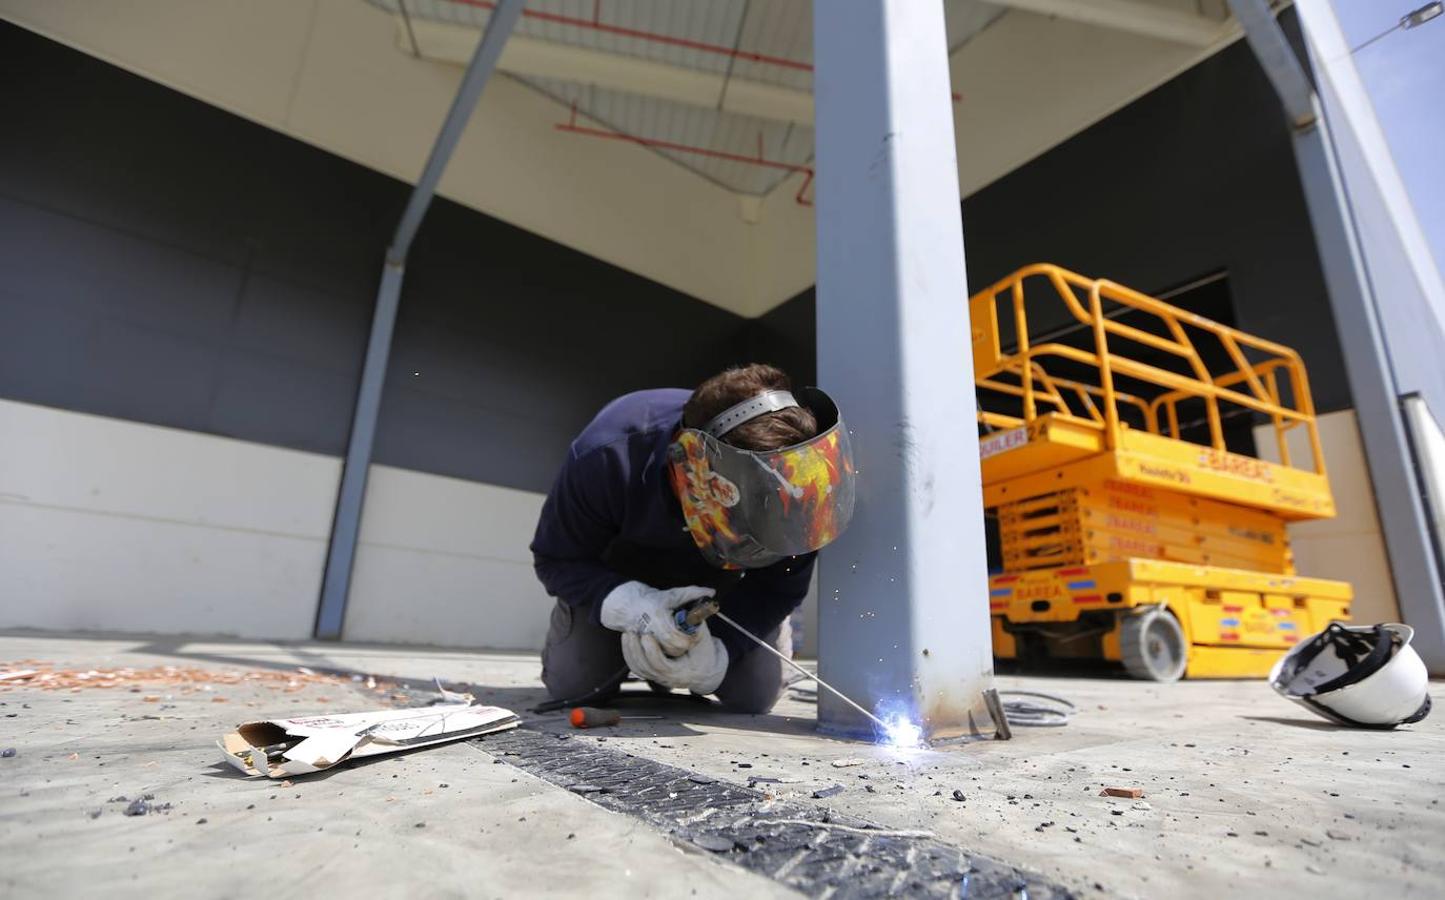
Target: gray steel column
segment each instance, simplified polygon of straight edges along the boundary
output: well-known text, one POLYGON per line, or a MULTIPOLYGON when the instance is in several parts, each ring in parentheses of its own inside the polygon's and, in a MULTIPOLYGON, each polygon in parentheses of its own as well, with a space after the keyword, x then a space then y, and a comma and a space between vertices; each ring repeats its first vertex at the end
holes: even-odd
POLYGON ((1302 68, 1264 0, 1228 0, 1250 44, 1280 96, 1290 120, 1296 160, 1342 349, 1400 610, 1416 630, 1414 645, 1433 672, 1445 671, 1445 599, 1431 541, 1431 535, 1390 356, 1345 185, 1321 106, 1302 68))
POLYGON ((382 392, 408 252, 446 166, 508 38, 525 5, 525 0, 501 0, 489 18, 485 31, 468 66, 424 168, 408 200, 385 257, 341 481, 314 634, 320 639, 337 639, 341 636, 382 392))
MULTIPOLYGON (((852 434, 860 478, 857 510, 851 528, 821 555, 819 598, 820 675, 885 718, 897 711, 915 717, 931 738, 993 729, 981 696, 993 679, 980 473, 962 233, 943 4, 913 0, 829 4, 814 17, 817 187, 818 355, 819 383, 837 398, 852 434)), ((872 733, 862 715, 820 692, 819 720, 822 730, 845 734, 872 733)))

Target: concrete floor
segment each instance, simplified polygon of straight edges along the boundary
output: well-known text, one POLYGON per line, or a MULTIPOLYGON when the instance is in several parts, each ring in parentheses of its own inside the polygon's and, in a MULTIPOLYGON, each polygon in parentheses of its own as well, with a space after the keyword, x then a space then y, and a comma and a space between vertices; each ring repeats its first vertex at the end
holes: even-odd
MULTIPOLYGON (((605 741, 619 749, 742 784, 750 775, 783 778, 771 791, 805 801, 818 787, 846 786, 826 804, 891 828, 926 829, 945 841, 1048 876, 1086 896, 1209 897, 1247 892, 1272 896, 1445 897, 1445 762, 1445 714, 1388 734, 1337 729, 1276 697, 1262 682, 1203 682, 1161 686, 1108 678, 1000 677, 1000 687, 1042 690, 1071 698, 1081 713, 1063 729, 1020 729, 1015 740, 908 753, 826 739, 812 732, 813 706, 789 698, 768 716, 730 716, 688 700, 638 697, 628 710, 665 716, 573 738, 605 741), (1143 787, 1144 802, 1099 798, 1105 785, 1143 787), (861 757, 862 765, 833 767, 831 762, 861 757)), ((376 698, 359 690, 311 687, 290 695, 252 684, 144 701, 139 694, 96 689, 68 693, 0 686, 0 745, 18 752, 0 760, 0 893, 9 898, 111 895, 591 896, 781 897, 782 887, 693 849, 681 849, 650 827, 494 761, 482 744, 448 745, 281 783, 246 779, 220 763, 214 740, 244 718, 375 708, 376 698), (174 807, 166 814, 127 818, 110 798, 149 793, 174 807)), ((69 667, 193 665, 231 669, 332 667, 406 678, 469 682, 482 699, 522 711, 541 698, 535 656, 423 649, 14 634, 0 637, 0 665, 30 657, 69 667)), ((561 715, 529 718, 541 729, 564 730, 561 715)))

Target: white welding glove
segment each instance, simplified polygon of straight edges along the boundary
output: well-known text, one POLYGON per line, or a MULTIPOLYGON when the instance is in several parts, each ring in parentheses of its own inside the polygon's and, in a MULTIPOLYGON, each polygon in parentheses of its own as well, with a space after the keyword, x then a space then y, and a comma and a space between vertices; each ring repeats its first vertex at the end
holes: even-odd
POLYGON ((726 673, 729 660, 727 651, 720 639, 711 636, 705 622, 698 625, 698 643, 681 656, 673 657, 664 652, 658 640, 650 634, 623 633, 621 640, 623 655, 631 670, 642 677, 670 688, 685 689, 701 695, 711 694, 718 688, 726 673))
POLYGON ((630 581, 617 586, 603 599, 600 611, 600 624, 610 629, 639 636, 650 634, 668 655, 681 656, 700 642, 699 632, 689 635, 677 626, 675 619, 676 610, 692 602, 712 597, 716 592, 710 588, 690 586, 659 590, 637 581, 630 581))

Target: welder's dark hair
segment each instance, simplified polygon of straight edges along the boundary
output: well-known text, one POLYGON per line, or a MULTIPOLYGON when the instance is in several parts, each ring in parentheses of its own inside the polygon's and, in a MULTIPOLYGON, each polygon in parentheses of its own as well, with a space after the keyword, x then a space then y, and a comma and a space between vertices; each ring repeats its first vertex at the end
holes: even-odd
MULTIPOLYGON (((729 369, 710 378, 697 387, 684 407, 684 426, 691 428, 701 428, 717 415, 750 398, 771 390, 792 390, 791 379, 781 370, 768 364, 755 363, 729 369)), ((765 414, 736 427, 721 437, 725 443, 747 450, 766 451, 797 444, 816 436, 818 429, 816 417, 805 407, 794 407, 765 414)))

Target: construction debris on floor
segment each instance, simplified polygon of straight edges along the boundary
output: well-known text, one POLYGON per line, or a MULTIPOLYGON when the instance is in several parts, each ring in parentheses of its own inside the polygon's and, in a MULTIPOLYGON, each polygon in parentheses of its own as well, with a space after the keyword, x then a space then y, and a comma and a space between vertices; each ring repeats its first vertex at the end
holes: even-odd
MULTIPOLYGON (((58 668, 51 662, 29 659, 0 664, 0 691, 20 687, 78 692, 91 688, 126 689, 133 693, 165 689, 187 694, 199 691, 213 693, 218 685, 253 685, 291 693, 310 685, 353 686, 364 684, 366 688, 384 694, 389 692, 388 685, 372 676, 356 673, 324 673, 302 666, 285 671, 267 670, 230 671, 168 665, 141 668, 129 667, 97 669, 58 668)), ((142 698, 147 702, 156 702, 160 696, 142 698)), ((318 701, 327 702, 329 698, 319 696, 318 701)))
MULTIPOLYGON (((510 710, 476 704, 472 695, 448 692, 437 685, 443 702, 420 709, 389 709, 332 715, 322 714, 244 722, 217 742, 229 764, 249 775, 282 779, 326 770, 348 760, 383 755, 487 734, 517 726, 521 720, 510 710)), ((142 695, 142 703, 163 700, 162 694, 147 694, 146 690, 164 690, 182 694, 213 693, 217 685, 246 685, 293 693, 309 686, 361 687, 394 700, 409 700, 409 694, 395 693, 385 680, 359 673, 320 672, 304 666, 285 671, 267 670, 232 671, 173 666, 72 669, 58 668, 51 662, 26 659, 0 666, 0 690, 27 687, 51 691, 79 692, 91 688, 125 689, 142 695)), ((149 796, 132 802, 125 814, 136 815, 168 810, 170 805, 153 805, 149 796)), ((227 702, 219 693, 210 699, 214 702, 227 702)), ((315 702, 328 702, 330 697, 316 695, 315 702)), ((14 748, 6 748, 4 755, 15 756, 14 748)))
POLYGON ((417 709, 397 709, 247 722, 218 741, 227 762, 248 775, 265 775, 277 780, 322 771, 348 760, 388 754, 474 737, 516 727, 521 720, 508 709, 472 704, 469 694, 466 700, 417 709))

